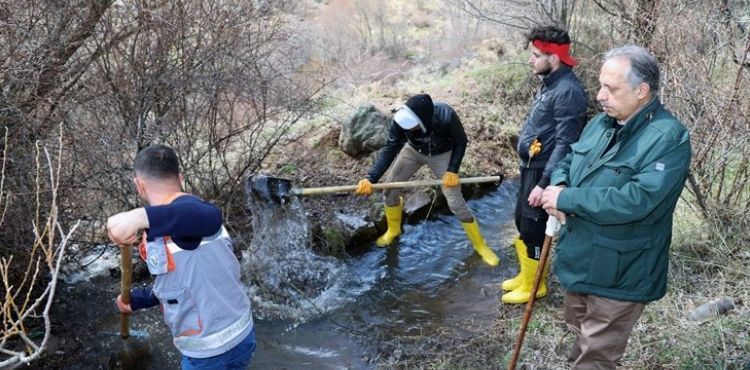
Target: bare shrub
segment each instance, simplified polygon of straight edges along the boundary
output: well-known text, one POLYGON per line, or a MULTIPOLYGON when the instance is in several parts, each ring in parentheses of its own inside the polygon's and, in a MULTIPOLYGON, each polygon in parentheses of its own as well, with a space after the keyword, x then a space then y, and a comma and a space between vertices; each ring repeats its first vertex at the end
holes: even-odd
MULTIPOLYGON (((3 62, 0 66, 0 127, 8 128, 8 144, 2 148, 7 155, 7 165, 5 171, 5 189, 12 195, 10 202, 5 204, 6 219, 0 234, 0 245, 4 255, 10 255, 7 250, 17 254, 34 244, 34 235, 27 216, 35 213, 34 202, 23 201, 35 193, 37 177, 31 169, 35 167, 34 152, 36 143, 57 135, 57 127, 64 118, 64 113, 59 108, 66 100, 81 75, 86 72, 92 55, 86 52, 83 47, 96 31, 97 24, 112 4, 111 0, 48 2, 3 2, 0 6, 0 56, 3 62)), ((60 181, 59 202, 67 195, 66 179, 67 171, 63 170, 60 181)))
MULTIPOLYGON (((136 199, 132 196, 130 162, 138 150, 152 143, 164 143, 174 146, 180 155, 188 189, 215 201, 225 208, 237 210, 242 177, 259 169, 261 162, 284 137, 293 125, 314 107, 313 97, 324 84, 299 72, 309 58, 305 46, 296 35, 294 26, 283 13, 264 14, 243 1, 215 1, 170 2, 158 8, 142 8, 134 5, 111 12, 103 25, 104 33, 119 34, 118 26, 122 19, 139 19, 141 29, 112 47, 95 62, 81 86, 81 93, 88 98, 71 109, 73 115, 87 118, 87 125, 74 128, 76 139, 75 148, 81 163, 80 174, 96 174, 86 177, 87 186, 94 185, 101 197, 117 200, 117 207, 134 206, 136 199)), ((90 212, 98 213, 103 210, 94 208, 90 212)))
MULTIPOLYGON (((67 134, 66 167, 61 180, 60 201, 70 213, 93 219, 138 202, 132 192, 129 163, 137 150, 155 142, 173 145, 181 154, 189 189, 215 201, 227 209, 237 209, 240 178, 258 169, 262 161, 298 121, 314 107, 314 96, 324 85, 309 68, 308 43, 301 37, 292 11, 297 11, 295 2, 199 1, 161 2, 114 2, 101 0, 35 4, 22 2, 4 4, 0 7, 1 51, 4 62, 0 67, 3 94, 0 98, 0 122, 9 128, 13 162, 8 164, 7 187, 16 193, 27 194, 33 190, 33 178, 27 174, 34 140, 47 138, 57 123, 63 122, 67 134)), ((28 244, 29 229, 12 230, 8 224, 8 232, 0 235, 11 244, 28 244)), ((7 211, 16 217, 31 212, 23 203, 13 203, 7 211)))
MULTIPOLYGON (((750 13, 744 1, 737 2, 699 3, 680 0, 652 2, 613 0, 609 1, 595 1, 574 23, 580 32, 576 35, 600 52, 622 43, 637 43, 649 47, 660 61, 664 83, 659 94, 662 100, 691 130, 693 158, 688 189, 691 193, 690 201, 705 219, 714 222, 727 233, 734 225, 748 225, 747 209, 750 205, 750 174, 748 170, 750 130, 750 107, 746 103, 750 97, 750 37, 746 20, 750 13), (618 32, 608 34, 590 27, 605 21, 618 32), (594 16, 597 9, 604 11, 605 18, 594 16)), ((594 75, 596 64, 588 68, 594 75)), ((742 235, 735 232, 728 233, 732 235, 742 235)))
POLYGON ((259 170, 263 161, 281 141, 295 140, 291 127, 316 106, 315 95, 326 85, 310 67, 307 43, 299 35, 294 15, 286 12, 295 10, 295 3, 231 0, 190 1, 124 2, 82 0, 65 2, 5 2, 0 5, 0 82, 0 125, 8 128, 7 144, 1 146, 5 154, 0 242, 3 259, 3 319, 3 352, 18 361, 29 362, 44 345, 33 345, 25 335, 30 328, 46 326, 39 315, 40 303, 48 313, 56 282, 56 263, 70 235, 62 233, 62 225, 72 224, 77 217, 89 220, 81 243, 106 242, 100 228, 105 217, 113 212, 139 204, 132 188, 132 158, 139 149, 155 142, 174 146, 180 155, 187 189, 221 205, 231 227, 246 222, 240 183, 246 174, 259 170), (63 130, 53 186, 39 188, 40 174, 35 172, 35 145, 58 137, 57 126, 63 130), (35 351, 25 352, 14 345, 23 342, 35 351), (38 206, 53 203, 54 211, 38 206), (44 293, 35 289, 48 286, 44 293))
MULTIPOLYGON (((58 152, 54 159, 44 147, 44 157, 40 159, 42 150, 37 145, 36 152, 36 213, 24 220, 32 225, 34 240, 29 253, 5 254, 0 259, 0 294, 2 298, 0 308, 0 321, 2 325, 2 335, 0 339, 0 368, 14 367, 20 364, 28 364, 39 357, 44 351, 51 332, 50 310, 56 293, 57 279, 67 244, 78 226, 77 222, 66 233, 58 219, 59 213, 57 197, 60 186, 60 176, 62 152, 62 134, 58 143, 58 152), (41 338, 31 338, 30 329, 39 330, 40 326, 43 331, 41 338), (15 273, 19 269, 22 273, 15 273)), ((8 160, 8 132, 6 128, 2 171, 0 175, 0 213, 4 216, 10 199, 8 192, 4 189, 5 179, 4 171, 8 160)), ((0 228, 3 228, 8 220, 3 216, 0 220, 0 228)))
POLYGON ((750 196, 750 105, 746 104, 750 97, 750 36, 748 29, 750 11, 745 1, 696 2, 683 0, 648 1, 644 0, 597 0, 590 2, 568 2, 544 1, 533 4, 526 2, 514 2, 507 10, 498 4, 476 1, 458 1, 467 12, 496 23, 519 28, 551 22, 568 27, 575 42, 577 55, 581 61, 577 73, 589 88, 592 104, 598 85, 599 54, 612 47, 626 43, 636 43, 650 48, 660 61, 664 83, 659 94, 662 100, 691 130, 694 153, 689 188, 691 201, 704 217, 732 235, 741 235, 732 225, 747 225, 750 196), (529 18, 516 8, 525 9, 535 16, 529 18))
POLYGON ((672 21, 659 23, 655 36, 664 47, 654 50, 662 61, 664 78, 667 82, 662 92, 663 99, 674 112, 690 128, 693 147, 693 157, 689 190, 693 193, 691 199, 697 210, 707 219, 716 224, 719 234, 729 235, 739 244, 747 242, 746 233, 741 232, 750 222, 747 211, 750 206, 750 173, 748 169, 750 157, 750 107, 747 103, 750 98, 750 37, 746 29, 743 34, 737 24, 742 13, 726 13, 728 9, 705 3, 703 7, 687 7, 682 1, 675 1, 662 8, 663 17, 672 21))
POLYGON ((520 30, 527 29, 539 24, 556 24, 563 27, 568 28, 573 14, 578 4, 583 3, 576 0, 510 1, 458 0, 442 0, 448 5, 478 19, 511 29, 520 30))

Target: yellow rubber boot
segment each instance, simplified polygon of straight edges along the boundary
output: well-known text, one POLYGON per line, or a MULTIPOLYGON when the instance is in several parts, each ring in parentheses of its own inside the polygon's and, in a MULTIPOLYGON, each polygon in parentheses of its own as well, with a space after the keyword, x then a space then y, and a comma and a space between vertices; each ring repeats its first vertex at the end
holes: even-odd
POLYGON ((476 219, 471 222, 462 222, 462 225, 466 233, 474 248, 484 261, 486 263, 491 266, 497 266, 499 263, 499 259, 491 249, 486 244, 481 234, 476 219))
POLYGON ((519 273, 514 277, 510 279, 503 281, 501 286, 502 290, 506 291, 510 291, 518 288, 522 284, 524 276, 521 272, 521 258, 526 255, 526 246, 524 242, 519 238, 521 237, 517 237, 513 240, 518 259, 519 267, 519 273))
POLYGON ((390 245, 402 232, 401 225, 402 219, 403 203, 399 203, 399 205, 390 207, 386 205, 385 210, 388 230, 376 240, 376 245, 383 247, 390 245))
MULTIPOLYGON (((529 301, 537 268, 539 261, 527 257, 525 249, 520 255, 522 281, 519 287, 503 295, 501 299, 503 303, 516 304, 521 304, 529 301)), ((546 279, 549 268, 549 260, 543 272, 538 290, 536 294, 537 299, 547 295, 546 279)))

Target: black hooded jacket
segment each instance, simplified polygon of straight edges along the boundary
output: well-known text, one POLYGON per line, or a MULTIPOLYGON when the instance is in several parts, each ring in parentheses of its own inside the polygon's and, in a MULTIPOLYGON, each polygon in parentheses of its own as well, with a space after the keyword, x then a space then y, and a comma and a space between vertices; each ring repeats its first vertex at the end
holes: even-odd
POLYGON ((585 91, 570 67, 562 67, 542 79, 542 85, 533 102, 520 134, 517 148, 521 167, 535 169, 543 169, 543 175, 538 185, 543 188, 547 186, 552 173, 558 162, 564 158, 570 151, 570 144, 577 141, 586 118, 587 99, 585 91), (529 145, 537 138, 542 144, 541 152, 529 160, 529 145))
POLYGON ((430 156, 441 154, 452 150, 450 160, 447 171, 457 173, 464 155, 468 142, 463 126, 454 109, 442 102, 435 102, 432 123, 425 123, 426 133, 421 130, 412 131, 402 129, 396 122, 392 122, 386 144, 381 150, 375 163, 368 174, 368 180, 373 183, 377 183, 403 147, 407 142, 420 154, 430 156))

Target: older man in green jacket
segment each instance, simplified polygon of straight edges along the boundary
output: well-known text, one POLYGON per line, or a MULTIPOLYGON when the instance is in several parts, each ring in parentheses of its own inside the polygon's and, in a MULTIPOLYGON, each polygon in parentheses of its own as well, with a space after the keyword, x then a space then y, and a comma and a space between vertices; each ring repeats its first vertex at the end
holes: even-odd
POLYGON ((663 107, 656 95, 659 87, 659 69, 655 58, 643 48, 631 45, 610 50, 605 56, 600 75, 601 86, 597 98, 604 111, 589 122, 577 143, 571 146, 572 152, 559 164, 542 196, 543 209, 564 222, 557 248, 554 271, 566 291, 564 307, 566 324, 576 335, 577 340, 569 359, 573 369, 613 369, 625 351, 627 340, 646 303, 662 298, 666 292, 669 248, 672 234, 673 213, 688 174, 691 152, 688 131, 674 116, 663 107))

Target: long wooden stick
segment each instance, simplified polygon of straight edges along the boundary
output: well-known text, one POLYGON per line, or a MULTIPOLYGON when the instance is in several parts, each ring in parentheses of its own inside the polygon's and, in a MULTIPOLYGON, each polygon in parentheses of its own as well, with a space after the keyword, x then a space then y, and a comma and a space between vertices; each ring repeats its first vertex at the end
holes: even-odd
MULTIPOLYGON (((375 190, 402 188, 442 185, 442 180, 419 180, 417 181, 408 181, 400 182, 380 183, 372 184, 372 188, 375 190)), ((290 191, 296 195, 310 195, 349 192, 354 191, 357 187, 357 185, 344 185, 342 186, 338 186, 311 188, 293 189, 290 191)), ((484 177, 479 177, 459 178, 459 184, 498 182, 502 180, 501 176, 488 176, 484 177)))
POLYGON ((508 369, 515 370, 516 365, 530 318, 532 313, 536 295, 540 284, 545 266, 547 262, 551 243, 557 229, 559 229, 559 223, 555 217, 549 216, 540 258, 538 263, 532 288, 529 300, 526 306, 523 319, 517 336, 513 354, 508 369))
MULTIPOLYGON (((121 255, 121 299, 124 304, 129 304, 131 300, 132 272, 132 249, 130 245, 120 245, 121 255)), ((130 337, 129 320, 129 314, 125 313, 121 313, 120 322, 120 334, 123 339, 130 337)))

